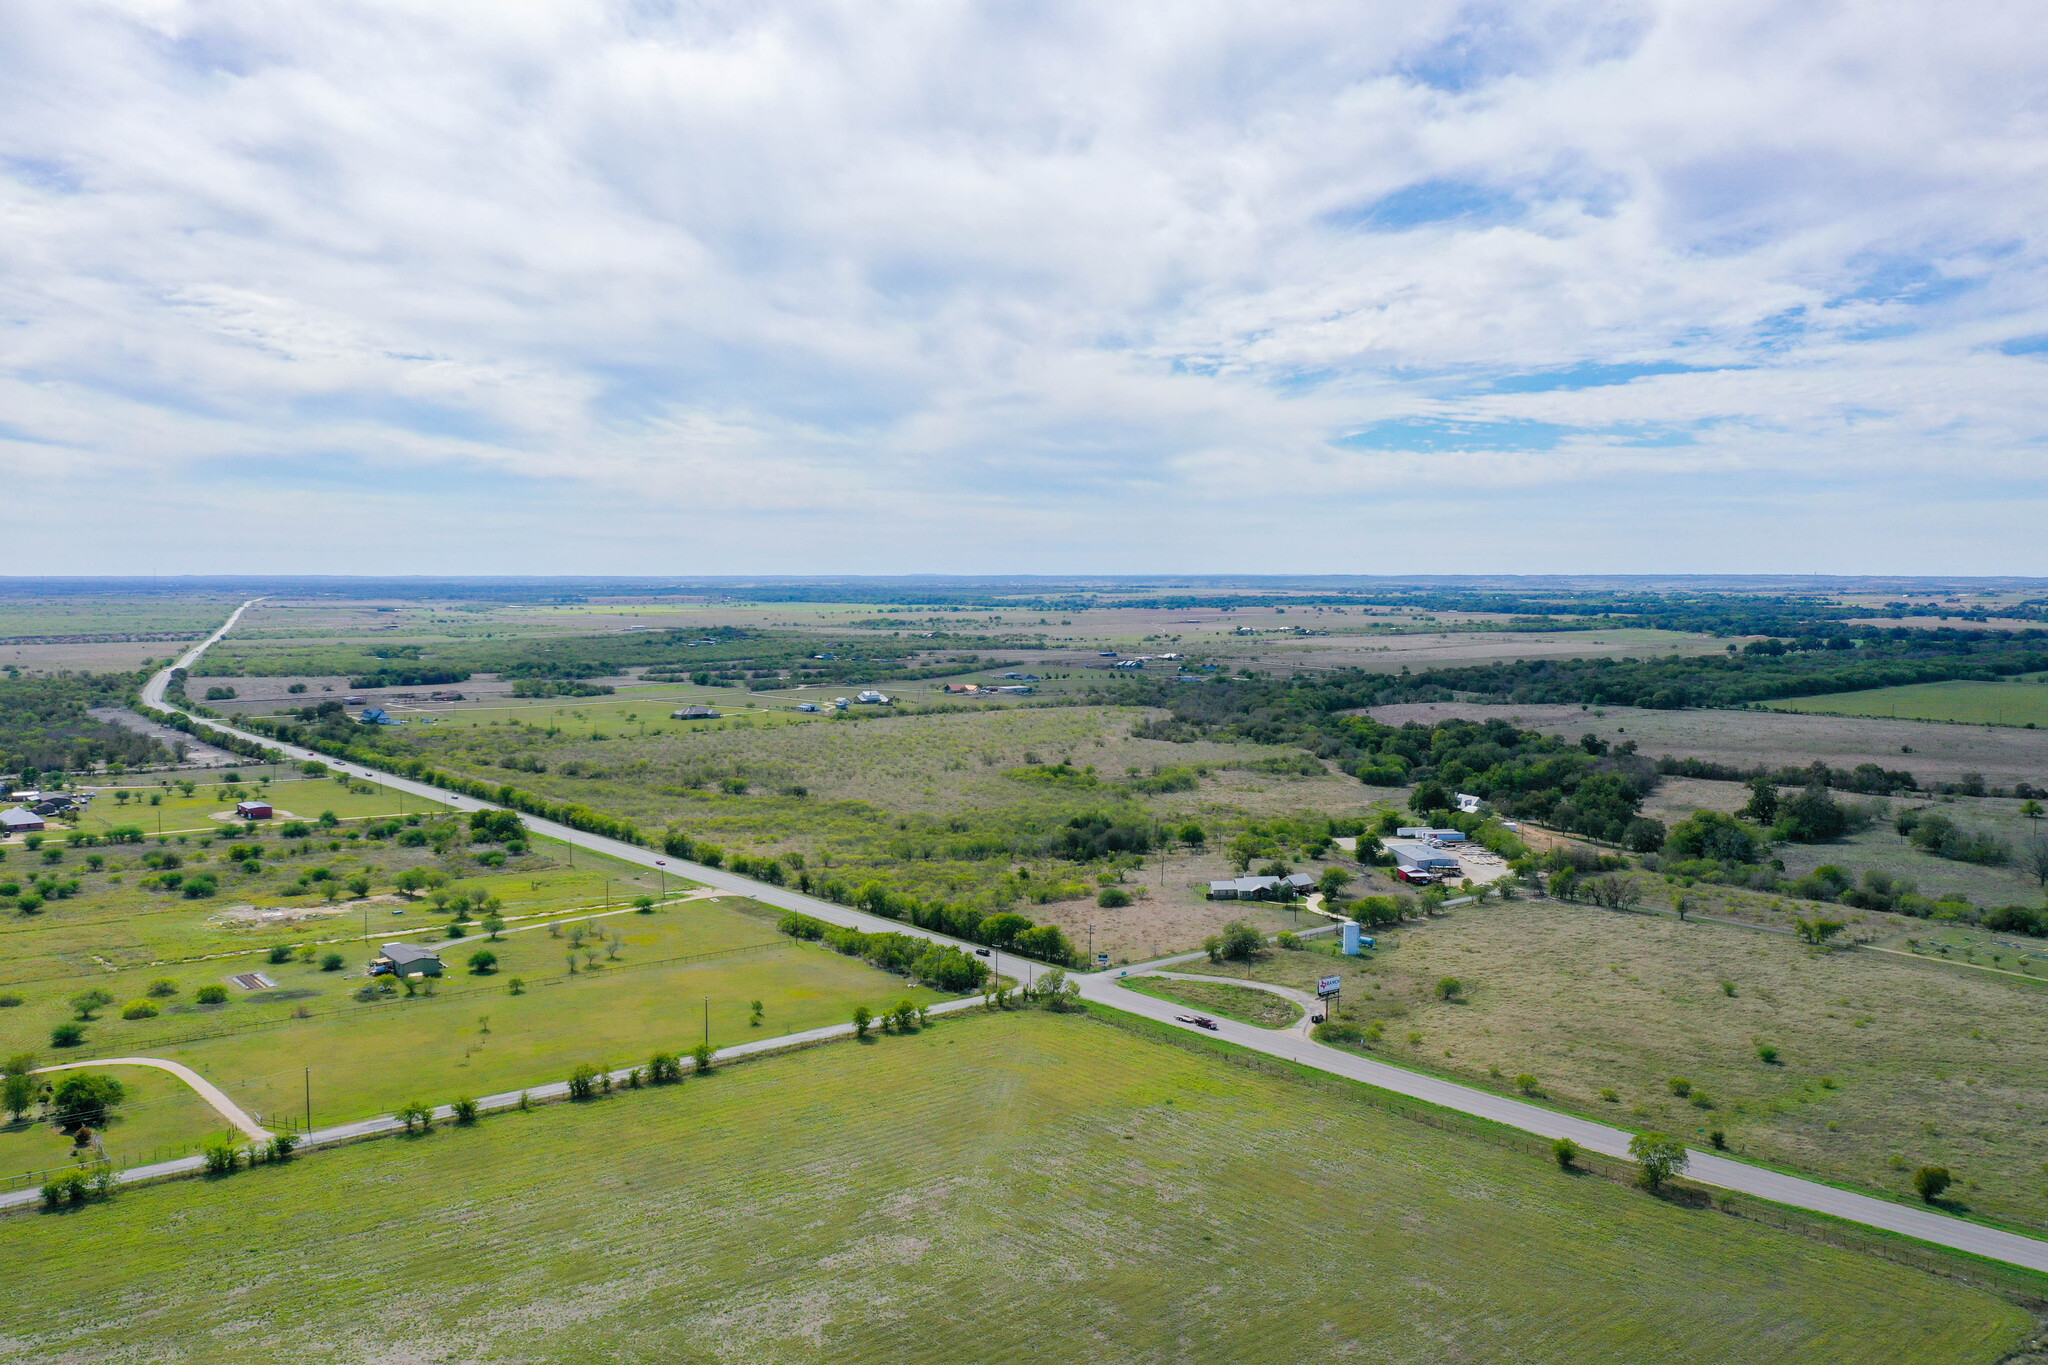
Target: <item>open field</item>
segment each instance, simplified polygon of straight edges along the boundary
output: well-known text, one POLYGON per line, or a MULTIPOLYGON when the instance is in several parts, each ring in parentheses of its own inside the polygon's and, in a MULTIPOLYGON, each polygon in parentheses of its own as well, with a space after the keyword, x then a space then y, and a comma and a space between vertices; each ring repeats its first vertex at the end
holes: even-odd
MULTIPOLYGON (((1322 951, 1272 952, 1254 966, 1192 964, 1179 970, 1310 988, 1319 974, 1346 976, 1340 1019, 1384 1027, 1374 1054, 1505 1091, 1516 1074, 1533 1074, 1550 1103, 1604 1121, 1682 1133, 1695 1142, 1720 1127, 1736 1153, 1833 1179, 1910 1195, 1910 1172, 1922 1164, 1946 1165, 1957 1173, 1956 1198, 1969 1209, 2038 1229, 2048 1224, 2048 1108, 2048 985, 1859 950, 1814 953, 1789 935, 1541 900, 1471 907, 1385 935, 1376 955, 1348 960, 1322 951), (1447 975, 1463 983, 1462 999, 1441 1001, 1433 988, 1447 975), (1713 1107, 1671 1093, 1672 1077, 1688 1079, 1713 1107), (1766 1043, 1780 1050, 1775 1065, 1759 1059, 1766 1043)), ((1702 886, 1687 893, 1701 914, 1720 912, 1702 886)), ((1887 934, 1904 920, 1874 915, 1869 921, 1887 934)))
POLYGON ((2015 726, 2040 729, 2048 723, 2048 677, 2034 675, 2024 678, 1999 681, 1955 681, 1785 699, 1768 703, 1771 710, 1798 713, 1880 717, 1974 725, 2015 726))
POLYGON ((332 1123, 383 1113, 416 1097, 441 1104, 461 1093, 486 1093, 559 1078, 579 1062, 629 1066, 659 1049, 688 1050, 708 1028, 714 1046, 843 1021, 856 1003, 880 1009, 906 998, 926 1004, 944 997, 819 946, 800 943, 775 931, 776 912, 743 901, 696 900, 568 924, 560 938, 550 929, 522 929, 491 943, 480 937, 444 949, 449 973, 428 994, 358 996, 367 949, 350 951, 350 971, 326 972, 314 961, 259 966, 277 985, 248 993, 232 984, 226 1005, 192 1005, 194 988, 252 968, 249 959, 95 977, 119 1002, 141 996, 147 979, 168 975, 179 987, 156 1019, 122 1020, 118 1006, 90 1024, 83 1047, 51 1049, 46 1030, 68 1013, 39 999, 0 1015, 0 1054, 33 1049, 46 1060, 85 1060, 97 1055, 142 1055, 182 1061, 218 1084, 246 1109, 263 1116, 303 1119, 304 1068, 311 1066, 315 1123, 332 1123), (498 969, 481 975, 464 968, 471 952, 495 951, 498 969), (581 922, 599 933, 575 951, 568 933, 581 922), (750 1024, 750 1001, 764 1002, 763 1023, 750 1024))
POLYGON ((1427 725, 1450 718, 1508 719, 1520 727, 1575 739, 1589 731, 1608 741, 1636 739, 1644 756, 1696 757, 1747 768, 1758 764, 1803 766, 1819 758, 1846 770, 1864 763, 1911 771, 1922 783, 1957 780, 1967 772, 1979 772, 1988 785, 2009 787, 2019 781, 2048 786, 2048 730, 1935 725, 1904 720, 1801 715, 1789 712, 1691 709, 1666 711, 1624 707, 1589 708, 1573 705, 1445 703, 1406 703, 1373 708, 1373 718, 1392 725, 1415 721, 1427 725))
POLYGON ((1961 1365, 1999 1360, 2031 1326, 2028 1314, 1989 1293, 1706 1210, 1685 1210, 1600 1179, 1562 1175, 1526 1152, 1417 1126, 1358 1104, 1345 1092, 1241 1070, 1080 1018, 1027 1015, 952 1021, 914 1036, 832 1046, 725 1070, 713 1078, 320 1154, 286 1166, 129 1192, 77 1214, 18 1218, 6 1239, 18 1314, 0 1359, 95 1361, 128 1351, 166 1362, 214 1358, 228 1339, 238 1361, 441 1359, 896 1362, 1079 1356, 1105 1361, 1361 1358, 1418 1364, 1453 1359, 1636 1365, 1707 1360, 1961 1365), (232 1201, 233 1250, 193 1255, 232 1201), (1305 1273, 1303 1237, 1344 1273, 1305 1273))

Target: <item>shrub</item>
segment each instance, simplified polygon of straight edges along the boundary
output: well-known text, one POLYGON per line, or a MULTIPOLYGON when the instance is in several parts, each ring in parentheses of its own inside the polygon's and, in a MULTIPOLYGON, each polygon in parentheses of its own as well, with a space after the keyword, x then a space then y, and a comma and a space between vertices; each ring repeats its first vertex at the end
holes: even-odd
POLYGON ((1914 1173, 1913 1184, 1915 1190, 1925 1202, 1934 1203, 1952 1183, 1951 1173, 1945 1168, 1936 1166, 1922 1166, 1914 1173))
POLYGON ((338 952, 329 952, 321 958, 321 971, 326 972, 333 972, 342 970, 346 965, 344 956, 338 952))
POLYGON ((1672 1077, 1667 1082, 1668 1089, 1672 1095, 1683 1098, 1691 1093, 1693 1086, 1691 1080, 1681 1077, 1672 1077))
POLYGON ((657 1084, 671 1083, 682 1079, 682 1070, 680 1059, 673 1053, 665 1051, 657 1051, 651 1058, 647 1067, 647 1072, 650 1082, 657 1084))
POLYGON ((696 1075, 707 1075, 712 1071, 713 1049, 707 1042, 701 1042, 691 1049, 696 1075))
POLYGON ((571 1073, 567 1081, 569 1098, 574 1101, 587 1101, 593 1098, 597 1091, 597 1081, 600 1074, 598 1068, 585 1064, 576 1067, 571 1073))
POLYGON ((1446 976, 1439 979, 1434 988, 1435 997, 1442 1001, 1456 1001, 1463 993, 1464 989, 1460 980, 1454 976, 1446 976))
POLYGON ((1302 949, 1303 945, 1302 939, 1291 931, 1282 931, 1276 935, 1276 945, 1284 950, 1295 951, 1302 949))
POLYGON ((1655 1189, 1687 1166, 1689 1157, 1683 1144, 1678 1139, 1662 1133, 1651 1131, 1636 1134, 1630 1141, 1629 1152, 1642 1169, 1642 1182, 1647 1188, 1655 1189))
POLYGON ((1097 902, 1100 907, 1115 908, 1125 907, 1131 904, 1131 898, 1128 892, 1117 886, 1109 886, 1103 888, 1098 895, 1097 902))
POLYGON ((228 995, 226 988, 218 984, 210 984, 200 987, 195 993, 195 1001, 202 1005, 214 1005, 227 1003, 228 995))
POLYGON ((50 1037, 53 1046, 61 1048, 79 1046, 84 1040, 86 1030, 78 1023, 63 1023, 52 1028, 50 1037))
POLYGON ((264 1162, 274 1164, 286 1162, 291 1159, 300 1140, 298 1136, 287 1133, 280 1133, 272 1136, 257 1155, 264 1162))
POLYGON ((493 973, 497 969, 498 957, 494 951, 487 949, 479 949, 468 957, 467 962, 472 973, 481 975, 493 973))
POLYGON ((1780 1052, 1775 1046, 1768 1044, 1762 1044, 1757 1047, 1757 1054, 1760 1061, 1767 1065, 1778 1065, 1780 1060, 1780 1052))
POLYGON ((1580 1149, 1574 1141, 1567 1137, 1560 1137, 1553 1142, 1551 1149, 1553 1157, 1560 1169, 1568 1170, 1572 1168, 1579 1154, 1580 1149))
POLYGON ((0 993, 0 1008, 11 1008, 18 1007, 24 1003, 24 997, 9 991, 8 993, 0 993))
POLYGON ((1235 961, 1247 961, 1257 957, 1264 949, 1264 938, 1256 929, 1242 921, 1232 921, 1224 927, 1221 937, 1221 957, 1235 961))
POLYGON ((123 1020, 139 1020, 157 1017, 159 1013, 157 1006, 147 999, 136 999, 123 1008, 122 1015, 123 1020))
POLYGON ((218 1137, 206 1143, 202 1152, 205 1170, 209 1175, 220 1176, 232 1173, 241 1165, 243 1150, 240 1140, 232 1137, 218 1137))
POLYGON ((406 1133, 424 1132, 431 1128, 432 1120, 432 1109, 421 1101, 415 1100, 399 1108, 394 1116, 401 1122, 406 1133))
POLYGON ((1725 1131, 1719 1128, 1715 1128, 1708 1133, 1710 1144, 1717 1151, 1727 1151, 1727 1140, 1725 1131))
POLYGON ((1618 1091, 1612 1087, 1601 1089, 1598 1093, 1601 1100, 1608 1103, 1618 1103, 1619 1099, 1618 1091))
POLYGON ((454 1122, 459 1125, 466 1126, 473 1125, 479 1117, 479 1106, 475 1099, 468 1097, 458 1097, 451 1104, 454 1122))
POLYGON ((864 1005, 855 1006, 852 1016, 852 1021, 857 1038, 865 1038, 874 1018, 868 1007, 864 1005))
POLYGON ((290 962, 294 954, 293 945, 281 944, 272 946, 268 951, 268 962, 272 964, 282 964, 290 962))
POLYGON ((114 997, 105 990, 94 988, 73 996, 69 1004, 79 1020, 91 1020, 98 1011, 113 1003, 114 997))
MULTIPOLYGON (((1536 1077, 1527 1073, 1523 1073, 1516 1076, 1514 1082, 1518 1090, 1525 1095, 1534 1095, 1538 1088, 1538 1081, 1536 1077)), ((1415 1041, 1415 1036, 1411 1034, 1411 1041, 1415 1041)))
POLYGON ((177 983, 170 979, 159 979, 150 983, 147 989, 147 995, 151 997, 164 998, 176 995, 179 990, 177 983))
POLYGON ((86 1203, 91 1188, 86 1176, 81 1171, 73 1170, 62 1173, 43 1185, 39 1192, 46 1208, 55 1208, 68 1204, 76 1205, 86 1203))

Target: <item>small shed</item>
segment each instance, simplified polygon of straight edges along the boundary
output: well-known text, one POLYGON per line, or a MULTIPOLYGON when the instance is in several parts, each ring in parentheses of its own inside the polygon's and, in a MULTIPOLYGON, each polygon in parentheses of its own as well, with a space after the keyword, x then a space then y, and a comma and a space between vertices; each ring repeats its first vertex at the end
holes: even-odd
POLYGON ((269 819, 273 816, 273 807, 269 802, 261 800, 245 800, 237 803, 236 810, 237 817, 246 820, 269 819))
POLYGON ((40 832, 46 828, 45 820, 34 812, 20 807, 15 807, 0 812, 0 833, 10 834, 40 832))
POLYGON ((671 712, 671 719, 683 720, 721 719, 723 714, 713 708, 704 706, 688 706, 671 712))
POLYGON ((386 973, 403 978, 413 976, 440 977, 443 973, 443 965, 436 951, 424 946, 401 943, 383 945, 382 955, 372 962, 373 975, 386 973))
POLYGON ((1304 896, 1317 888, 1318 880, 1314 877, 1306 873, 1294 873, 1284 878, 1284 884, 1294 892, 1304 896))

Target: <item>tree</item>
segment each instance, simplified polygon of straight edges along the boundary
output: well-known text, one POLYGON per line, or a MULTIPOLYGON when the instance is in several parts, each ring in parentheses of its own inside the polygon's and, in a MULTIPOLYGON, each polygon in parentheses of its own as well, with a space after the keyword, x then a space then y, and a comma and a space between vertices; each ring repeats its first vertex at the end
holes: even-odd
POLYGON ((1242 921, 1232 921, 1224 927, 1221 937, 1221 953, 1223 958, 1235 961, 1249 961, 1259 956, 1264 950, 1264 939, 1258 930, 1242 921))
POLYGON ((852 1021, 857 1039, 865 1039, 873 1020, 873 1015, 867 1006, 861 1005, 855 1008, 852 1015, 852 1021))
MULTIPOLYGON (((1514 1078, 1514 1082, 1518 1090, 1525 1095, 1534 1095, 1538 1089, 1538 1079, 1533 1074, 1521 1073, 1514 1078)), ((1417 1035, 1411 1034, 1411 1041, 1414 1041, 1417 1035)))
POLYGON ((673 1053, 665 1051, 657 1051, 648 1062, 647 1073, 650 1081, 657 1084, 670 1083, 681 1080, 682 1072, 680 1059, 673 1053))
POLYGON ((114 1002, 114 997, 105 990, 94 988, 73 996, 69 1004, 80 1021, 93 1019, 99 1011, 114 1002))
POLYGON ((1780 803, 1776 786, 1768 776, 1759 776, 1750 780, 1748 784, 1751 795, 1749 801, 1740 813, 1745 818, 1767 827, 1776 822, 1780 803))
POLYGON ((1453 808, 1454 803, 1450 791, 1441 782, 1427 781, 1420 784, 1409 799, 1410 809, 1421 815, 1428 815, 1434 812, 1453 808))
POLYGON ((575 1101, 586 1101, 592 1099, 596 1092, 596 1084, 599 1073, 598 1069, 587 1064, 582 1064, 573 1069, 567 1082, 569 1097, 575 1101))
POLYGON ((1924 1166, 1916 1171, 1913 1178, 1914 1189, 1926 1203, 1934 1203, 1952 1183, 1951 1173, 1944 1167, 1924 1166))
POLYGON ((499 915, 492 913, 486 915, 482 922, 482 926, 491 940, 498 941, 506 925, 506 921, 499 915))
POLYGON ((498 958, 494 951, 487 949, 480 949, 468 956, 467 962, 471 971, 476 974, 490 974, 496 970, 498 958))
POLYGON ((0 1066, 5 1071, 5 1080, 0 1082, 0 1102, 15 1121, 21 1121, 35 1100, 38 1088, 33 1074, 37 1065, 37 1059, 33 1054, 21 1053, 8 1057, 0 1066))
POLYGON ((110 1076, 87 1073, 71 1075, 58 1085, 52 1100, 54 1116, 61 1127, 69 1129, 81 1126, 103 1129, 107 1126, 113 1111, 125 1097, 125 1085, 110 1076))
POLYGON ((1572 1169, 1580 1150, 1577 1144, 1569 1137, 1560 1137, 1553 1142, 1551 1149, 1553 1157, 1560 1169, 1567 1170, 1572 1169))
POLYGON ((891 1017, 898 1032, 908 1032, 917 1019, 917 1008, 909 999, 902 999, 891 1012, 891 1017))
POLYGON ((465 1126, 472 1125, 477 1121, 479 1114, 479 1105, 475 1099, 467 1097, 459 1097, 451 1103, 451 1109, 455 1123, 465 1126))
POLYGON ((2020 840, 2015 853, 2016 865, 2023 874, 2034 878, 2044 889, 2048 889, 2048 833, 2030 832, 2020 840))
POLYGON ((397 891, 408 899, 414 899, 420 890, 428 885, 428 874, 421 868, 412 868, 399 873, 394 880, 394 885, 397 891))
POLYGON ((1667 831, 1662 822, 1650 817, 1637 816, 1625 826, 1621 842, 1629 851, 1639 853, 1652 853, 1662 849, 1667 837, 1667 831))
POLYGON ((1681 1141, 1664 1133, 1656 1132, 1641 1132, 1632 1137, 1629 1146, 1630 1155, 1642 1169, 1642 1182, 1647 1188, 1656 1189, 1673 1176, 1684 1170, 1689 1161, 1689 1154, 1681 1141))
POLYGON ((1206 833, 1200 824, 1190 822, 1182 826, 1178 833, 1179 840, 1189 848, 1199 848, 1205 845, 1206 839, 1206 833))
POLYGON ((82 1025, 74 1023, 63 1023, 52 1028, 50 1037, 52 1045, 60 1048, 77 1046, 84 1041, 85 1031, 82 1025))
MULTIPOLYGON (((655 900, 650 896, 643 895, 636 898, 633 903, 638 913, 649 914, 653 913, 655 906, 655 900)), ((503 921, 499 919, 498 923, 502 926, 503 921)), ((486 928, 490 921, 486 920, 486 928)))
POLYGON ((1699 811, 1672 827, 1666 838, 1664 852, 1681 859, 1700 859, 1747 864, 1760 861, 1763 845, 1754 832, 1733 817, 1720 812, 1699 811))
POLYGON ((1325 870, 1318 882, 1318 889, 1326 900, 1335 900, 1353 880, 1352 874, 1340 867, 1330 867, 1325 870))
POLYGON ((367 897, 371 891, 372 885, 371 878, 365 874, 358 874, 349 878, 346 884, 350 892, 358 898, 367 897))
POLYGON ((2019 812, 2023 817, 2036 820, 2044 819, 2044 808, 2039 800, 2030 798, 2022 804, 2019 812))
POLYGON ((695 1073, 700 1076, 707 1075, 712 1071, 713 1049, 707 1042, 701 1042, 692 1048, 691 1052, 695 1073))
POLYGON ((402 1122, 405 1132, 425 1131, 431 1127, 432 1117, 431 1108, 421 1101, 415 1100, 398 1109, 394 1116, 402 1122))
POLYGON ((1817 946, 1824 944, 1846 927, 1840 922, 1818 918, 1811 920, 1800 918, 1795 920, 1795 929, 1798 935, 1803 941, 1817 946))
POLYGON ((1131 904, 1131 898, 1128 892, 1118 886, 1108 886, 1101 889, 1097 899, 1098 906, 1105 908, 1122 908, 1131 904))

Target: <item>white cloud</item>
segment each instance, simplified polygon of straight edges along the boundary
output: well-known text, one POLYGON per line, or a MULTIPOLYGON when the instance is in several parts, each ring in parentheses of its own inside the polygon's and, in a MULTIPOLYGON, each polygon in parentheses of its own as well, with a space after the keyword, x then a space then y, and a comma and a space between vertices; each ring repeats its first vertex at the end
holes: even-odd
POLYGON ((109 531, 106 570, 177 567, 190 553, 167 506, 235 517, 248 570, 363 566, 445 571, 1212 568, 1909 568, 2048 571, 2041 537, 1974 530, 2024 523, 2043 503, 2044 359, 1998 353, 1999 341, 2048 331, 2043 265, 2046 14, 2021 6, 1610 3, 1189 6, 334 4, 138 3, 0 9, 0 444, 44 477, 0 500, 12 544, 60 549, 81 519, 109 531), (1688 370, 1577 388, 1492 387, 1515 373, 1659 362, 1688 370), (1443 503, 1415 484, 1417 468, 1458 483, 1462 505, 1504 529, 1447 552, 1443 503), (1454 448, 1342 448, 1351 433, 1431 432, 1458 430, 1454 448), (310 509, 350 537, 346 552, 290 529, 310 509), (536 560, 529 525, 551 525, 557 561, 536 560), (1334 518, 1375 535, 1310 533, 1334 518), (1799 563, 1768 558, 1796 535, 1799 563))

